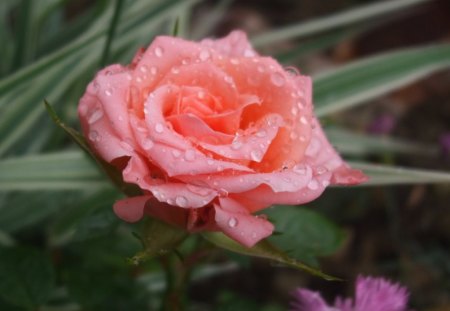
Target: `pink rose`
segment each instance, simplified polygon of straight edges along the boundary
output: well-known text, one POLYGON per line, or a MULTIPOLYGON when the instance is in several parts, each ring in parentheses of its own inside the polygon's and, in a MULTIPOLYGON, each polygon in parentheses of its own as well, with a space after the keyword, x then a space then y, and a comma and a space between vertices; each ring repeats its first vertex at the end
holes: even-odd
POLYGON ((119 217, 130 222, 138 221, 146 213, 192 232, 204 230, 220 231, 246 246, 251 246, 272 233, 274 226, 263 217, 251 214, 275 204, 303 204, 317 198, 329 184, 357 184, 367 179, 360 171, 350 169, 330 145, 313 113, 311 79, 293 70, 286 71, 274 58, 260 56, 254 51, 243 32, 235 31, 224 38, 216 40, 206 39, 198 43, 172 37, 157 37, 147 50, 138 52, 129 66, 111 65, 99 72, 80 101, 78 110, 83 130, 91 147, 100 157, 121 169, 124 181, 138 185, 144 194, 115 202, 114 211, 119 217))

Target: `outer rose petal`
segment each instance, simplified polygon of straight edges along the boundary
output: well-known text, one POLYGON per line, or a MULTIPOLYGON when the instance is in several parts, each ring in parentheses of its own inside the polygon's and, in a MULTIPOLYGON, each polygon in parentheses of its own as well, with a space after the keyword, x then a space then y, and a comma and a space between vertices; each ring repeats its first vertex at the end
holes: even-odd
POLYGON ((251 215, 246 207, 241 205, 236 201, 229 198, 219 198, 220 205, 216 204, 214 205, 215 211, 215 220, 217 227, 229 237, 248 247, 251 247, 262 239, 272 234, 275 226, 266 220, 266 219, 251 215))
POLYGON ((145 196, 139 196, 120 200, 115 203, 113 208, 116 215, 117 215, 122 219, 128 222, 134 222, 138 221, 143 217, 144 213, 145 205, 152 197, 147 195, 145 196))

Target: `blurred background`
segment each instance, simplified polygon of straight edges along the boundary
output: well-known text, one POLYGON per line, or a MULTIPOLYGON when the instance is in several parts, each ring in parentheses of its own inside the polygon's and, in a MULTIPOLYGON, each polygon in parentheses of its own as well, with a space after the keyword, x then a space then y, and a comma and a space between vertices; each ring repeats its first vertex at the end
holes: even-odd
POLYGON ((0 187, 0 310, 159 310, 166 282, 159 261, 153 260, 136 267, 126 261, 142 248, 132 232, 139 231, 139 225, 131 226, 116 219, 110 206, 121 196, 70 139, 51 122, 42 105, 46 98, 64 121, 78 129, 76 106, 87 84, 101 65, 117 62, 127 64, 140 46, 147 46, 157 34, 171 34, 176 17, 180 23, 179 35, 192 40, 222 36, 237 28, 246 31, 259 53, 273 56, 286 66, 298 67, 301 73, 313 76, 316 111, 330 139, 343 156, 373 177, 369 185, 350 189, 332 188, 316 201, 301 208, 282 207, 266 211, 281 233, 271 240, 293 256, 346 281, 332 282, 262 260, 210 249, 207 243, 195 236, 184 242, 178 251, 188 254, 196 247, 207 249, 209 254, 192 269, 192 281, 187 289, 188 310, 287 310, 292 289, 305 287, 322 292, 330 302, 337 295, 353 295, 353 281, 358 274, 388 277, 409 287, 411 305, 415 310, 450 311, 450 2, 446 0, 389 0, 385 1, 351 0, 315 1, 311 0, 143 1, 2 0, 0 4, 0 187))

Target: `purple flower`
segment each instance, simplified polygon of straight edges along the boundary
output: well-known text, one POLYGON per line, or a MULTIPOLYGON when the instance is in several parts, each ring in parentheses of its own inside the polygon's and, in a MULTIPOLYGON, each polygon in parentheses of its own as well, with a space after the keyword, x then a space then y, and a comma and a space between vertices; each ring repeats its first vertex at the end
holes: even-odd
POLYGON ((356 282, 356 288, 355 299, 348 298, 344 299, 339 297, 335 300, 334 306, 329 306, 322 298, 319 293, 305 289, 297 289, 293 294, 294 300, 291 304, 291 311, 408 311, 407 305, 408 299, 408 293, 406 289, 398 284, 389 281, 382 278, 365 277, 359 276, 356 282))

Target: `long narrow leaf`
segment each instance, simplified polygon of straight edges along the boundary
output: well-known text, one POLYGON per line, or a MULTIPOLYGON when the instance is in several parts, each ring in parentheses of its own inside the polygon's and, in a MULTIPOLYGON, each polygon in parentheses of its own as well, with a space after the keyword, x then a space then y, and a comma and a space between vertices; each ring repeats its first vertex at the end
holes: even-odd
POLYGON ((280 41, 297 37, 303 37, 349 25, 359 22, 366 22, 372 19, 383 17, 385 15, 395 11, 402 10, 410 6, 425 2, 430 0, 398 0, 394 1, 390 0, 379 2, 354 9, 349 10, 322 18, 315 19, 311 21, 301 23, 274 30, 254 37, 252 41, 255 46, 262 46, 276 43, 280 41))
POLYGON ((419 143, 383 136, 377 136, 354 132, 335 127, 333 128, 325 128, 327 136, 331 142, 337 149, 337 150, 345 155, 355 155, 378 154, 390 153, 419 155, 428 156, 437 156, 439 149, 436 145, 431 145, 419 143))
POLYGON ((357 162, 350 162, 350 165, 355 168, 363 170, 370 178, 369 181, 361 185, 362 186, 394 185, 403 184, 414 184, 437 183, 450 183, 450 173, 439 172, 435 171, 418 169, 414 169, 374 164, 357 162))
POLYGON ((441 44, 432 46, 406 49, 401 51, 388 53, 362 60, 332 71, 319 75, 314 78, 314 98, 316 115, 320 117, 338 111, 352 107, 362 103, 424 77, 434 72, 441 70, 450 66, 450 44, 441 44))
POLYGON ((80 151, 68 151, 49 154, 28 156, 0 161, 0 191, 25 190, 62 190, 66 189, 70 190, 81 189, 90 190, 111 187, 102 175, 92 162, 80 151))

